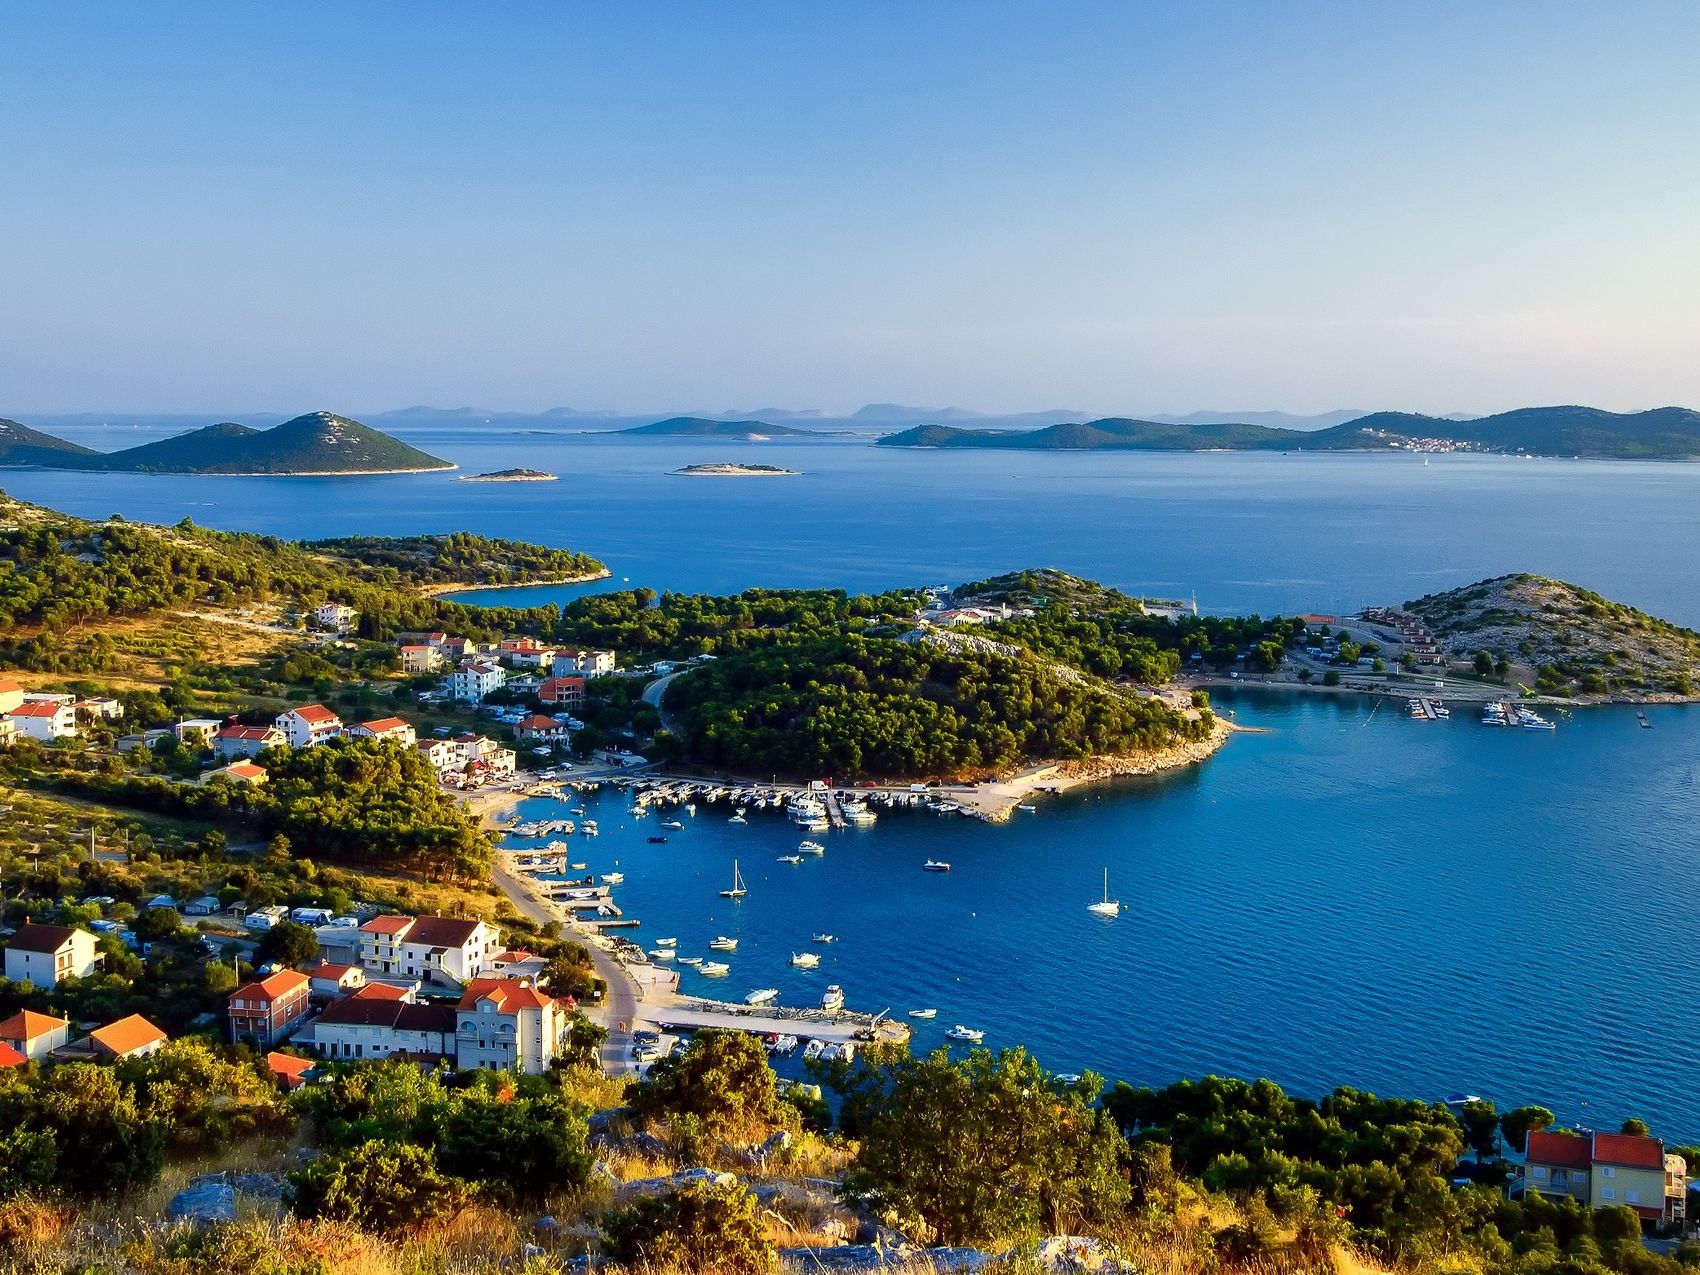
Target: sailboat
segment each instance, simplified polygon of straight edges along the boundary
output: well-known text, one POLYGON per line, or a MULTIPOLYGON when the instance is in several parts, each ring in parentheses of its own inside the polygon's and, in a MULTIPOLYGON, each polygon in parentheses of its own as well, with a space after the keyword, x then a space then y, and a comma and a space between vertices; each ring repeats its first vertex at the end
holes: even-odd
POLYGON ((734 860, 734 879, 731 888, 720 891, 720 896, 729 898, 738 899, 743 897, 748 893, 738 867, 737 860, 734 860))
POLYGON ((1110 899, 1108 894, 1107 871, 1107 866, 1104 871, 1104 892, 1102 901, 1093 903, 1088 905, 1088 910, 1096 915, 1108 917, 1118 916, 1120 911, 1119 901, 1110 899))

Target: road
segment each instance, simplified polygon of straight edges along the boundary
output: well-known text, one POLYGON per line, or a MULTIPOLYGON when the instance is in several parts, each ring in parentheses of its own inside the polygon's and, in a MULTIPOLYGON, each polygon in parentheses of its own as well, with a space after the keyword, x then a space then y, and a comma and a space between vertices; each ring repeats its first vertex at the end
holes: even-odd
POLYGON ((680 734, 676 719, 667 713, 662 704, 666 689, 677 678, 691 672, 692 668, 685 668, 660 677, 646 685, 641 696, 644 702, 656 708, 661 717, 661 725, 676 736, 680 734))

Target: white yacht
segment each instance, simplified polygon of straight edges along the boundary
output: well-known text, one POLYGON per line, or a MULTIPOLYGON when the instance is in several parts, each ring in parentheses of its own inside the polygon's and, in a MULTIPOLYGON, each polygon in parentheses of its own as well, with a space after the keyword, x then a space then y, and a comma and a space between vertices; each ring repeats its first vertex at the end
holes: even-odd
POLYGON ((1097 916, 1110 917, 1119 916, 1121 908, 1119 901, 1110 899, 1108 894, 1107 871, 1107 866, 1104 871, 1104 891, 1102 900, 1088 905, 1088 910, 1097 916))
POLYGON ((830 933, 824 932, 816 932, 812 934, 812 941, 819 944, 829 944, 837 941, 836 936, 830 933))
POLYGON ((798 847, 798 853, 818 856, 825 854, 825 848, 821 843, 811 840, 803 840, 798 847))
POLYGON ((728 974, 730 968, 728 964, 721 962, 705 962, 700 965, 700 973, 709 977, 721 977, 728 974))
POLYGON ((778 988, 760 988, 752 991, 745 997, 744 1004, 753 1006, 769 1004, 775 1001, 779 995, 778 988))
POLYGON ((908 1012, 908 1017, 919 1020, 931 1020, 936 1018, 937 1014, 936 1008, 922 1008, 912 1010, 908 1012))
POLYGON ((731 887, 720 891, 720 896, 739 900, 747 894, 747 890, 738 867, 738 861, 734 860, 734 879, 731 887))
POLYGON ((660 826, 664 829, 672 831, 683 830, 685 826, 683 822, 676 820, 662 821, 660 826))
POLYGON ((818 954, 811 952, 793 953, 790 959, 790 964, 795 967, 806 969, 817 968, 820 962, 820 958, 818 954))
POLYGON ((717 936, 707 944, 711 950, 722 951, 737 951, 739 939, 723 936, 717 936))
POLYGON ((959 1024, 952 1027, 946 1034, 949 1039, 980 1044, 985 1034, 983 1030, 972 1029, 959 1024))
POLYGON ((801 855, 792 853, 781 855, 776 857, 776 862, 796 865, 802 863, 803 859, 801 855))
POLYGON ((826 1047, 826 1042, 818 1038, 810 1039, 804 1049, 803 1056, 805 1060, 815 1060, 820 1058, 826 1047))
POLYGON ((947 862, 928 859, 923 866, 923 870, 929 872, 936 872, 947 873, 951 871, 951 865, 947 862))
POLYGON ((837 984, 830 984, 823 993, 821 999, 821 1009, 830 1012, 834 1012, 844 1009, 845 997, 842 987, 837 984))
POLYGON ((624 880, 624 874, 616 871, 600 875, 600 880, 602 883, 612 885, 622 884, 624 880))

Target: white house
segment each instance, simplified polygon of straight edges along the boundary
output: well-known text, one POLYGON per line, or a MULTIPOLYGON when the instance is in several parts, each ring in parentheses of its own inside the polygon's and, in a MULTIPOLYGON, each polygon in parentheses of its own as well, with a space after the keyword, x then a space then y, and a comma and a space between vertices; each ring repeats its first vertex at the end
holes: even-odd
POLYGON ((456 1010, 455 1061, 462 1069, 487 1068, 542 1075, 565 1048, 570 1030, 570 1017, 566 1007, 521 978, 478 978, 465 990, 456 1010))
POLYGON ((484 736, 467 734, 455 738, 451 743, 456 752, 456 760, 452 768, 486 779, 510 779, 516 771, 517 757, 513 750, 504 747, 484 736))
POLYGON ((237 785, 251 785, 267 783, 270 775, 265 768, 245 758, 243 758, 202 774, 200 783, 209 783, 216 779, 223 779, 237 785))
POLYGON ((416 732, 414 726, 396 716, 356 724, 346 729, 345 735, 351 739, 373 739, 397 743, 405 747, 412 747, 416 742, 416 732))
POLYGON ((278 716, 273 725, 283 734, 288 745, 293 748, 310 747, 340 736, 342 729, 341 720, 332 712, 321 705, 313 704, 290 709, 278 716))
POLYGON ((118 721, 124 717, 124 708, 122 702, 112 697, 96 697, 77 701, 74 707, 77 712, 92 720, 118 721))
POLYGON ((45 742, 77 735, 75 708, 69 703, 62 704, 43 701, 26 701, 11 710, 8 716, 19 736, 45 742))
POLYGON ((0 747, 6 746, 14 742, 18 737, 19 733, 16 725, 9 716, 0 715, 0 747))
POLYGON ((14 681, 6 679, 0 679, 0 716, 11 712, 24 702, 24 691, 21 685, 14 681))
POLYGON ((266 748, 284 746, 288 741, 286 735, 275 725, 257 727, 231 723, 218 731, 213 740, 213 747, 220 757, 229 760, 241 757, 253 758, 266 748))
POLYGON ((478 703, 505 684, 506 674, 500 665, 491 661, 467 660, 459 664, 450 678, 450 691, 452 698, 465 702, 478 703))
POLYGON ((52 988, 66 977, 85 977, 97 971, 103 959, 97 950, 94 934, 79 928, 25 922, 8 940, 4 956, 5 975, 11 982, 29 981, 39 988, 52 988))
POLYGON ((193 748, 211 748, 216 738, 226 725, 222 719, 185 719, 177 722, 173 728, 174 735, 179 744, 193 748))
POLYGON ((0 1023, 0 1044, 9 1045, 26 1059, 35 1060, 65 1046, 69 1041, 70 1024, 67 1020, 33 1011, 23 1010, 0 1023))
POLYGON ((579 649, 558 651, 551 663, 551 674, 557 677, 572 674, 580 674, 588 676, 597 676, 613 673, 616 662, 615 652, 607 650, 579 649))
POLYGON ((453 1058, 457 1010, 444 1003, 421 1003, 392 996, 380 984, 371 984, 326 1006, 312 1025, 312 1044, 323 1057, 334 1059, 384 1058, 401 1052, 414 1057, 425 1055, 453 1058))
POLYGON ((442 667, 444 660, 441 650, 436 646, 409 643, 401 645, 399 651, 402 668, 407 675, 416 675, 434 672, 442 667))
POLYGON ((90 1046, 98 1058, 114 1061, 151 1054, 167 1042, 167 1035, 163 1030, 139 1014, 132 1014, 124 1018, 92 1032, 89 1039, 90 1046))
POLYGON ((415 748, 425 755, 435 770, 440 773, 455 765, 458 759, 458 750, 447 740, 434 738, 415 742, 415 748))
POLYGON ((316 608, 312 614, 314 622, 321 627, 339 632, 345 632, 353 626, 357 611, 347 605, 331 602, 327 602, 316 608))
POLYGON ((367 973, 436 979, 457 987, 486 971, 492 957, 501 950, 497 930, 481 920, 430 916, 412 917, 386 914, 374 918, 361 926, 359 958, 367 973))

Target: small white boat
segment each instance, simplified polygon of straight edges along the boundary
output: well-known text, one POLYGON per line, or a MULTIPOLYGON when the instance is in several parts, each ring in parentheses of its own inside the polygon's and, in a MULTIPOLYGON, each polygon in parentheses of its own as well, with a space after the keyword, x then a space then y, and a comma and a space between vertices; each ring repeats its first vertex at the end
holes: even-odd
POLYGON ((1036 805, 1024 803, 1018 804, 1017 809, 1022 812, 1027 813, 1035 813, 1037 809, 1036 805))
POLYGON ((719 892, 722 897, 738 899, 746 896, 747 890, 738 867, 738 861, 734 860, 734 878, 732 886, 719 892))
POLYGON ((802 854, 815 855, 824 855, 826 849, 821 843, 811 840, 804 840, 799 844, 798 852, 802 854))
POLYGON ((723 936, 717 936, 707 944, 711 950, 724 951, 737 951, 739 939, 723 936))
POLYGON ((622 884, 624 880, 623 873, 617 872, 611 872, 606 874, 602 874, 599 879, 602 883, 613 885, 622 884))
POLYGON ((842 987, 837 984, 830 984, 822 994, 821 1007, 824 1011, 835 1012, 843 1008, 845 1001, 844 993, 842 987))
POLYGON ((578 871, 582 871, 588 868, 587 862, 574 862, 569 865, 572 870, 578 871))
POLYGON ((1109 917, 1119 916, 1121 908, 1119 901, 1110 899, 1108 892, 1106 867, 1104 871, 1104 892, 1102 901, 1090 903, 1087 910, 1098 916, 1109 917))
POLYGON ((908 1012, 908 1017, 919 1020, 931 1020, 936 1018, 937 1012, 936 1008, 923 1008, 912 1010, 908 1012))
POLYGON ((778 1055, 785 1056, 795 1052, 799 1045, 799 1039, 794 1035, 786 1034, 781 1036, 769 1046, 770 1052, 778 1055))
POLYGON ((704 958, 699 956, 682 956, 678 958, 679 963, 686 966, 699 967, 704 964, 704 958))
POLYGON ((793 953, 790 959, 790 964, 795 967, 806 969, 812 969, 818 967, 820 960, 819 954, 811 952, 802 952, 800 953, 793 953))
POLYGON ((674 949, 657 947, 649 950, 647 954, 654 961, 667 962, 675 960, 677 954, 674 949))
POLYGON ((795 854, 780 855, 776 857, 776 862, 795 865, 800 864, 803 860, 801 855, 795 854))
POLYGON ((931 872, 948 873, 951 869, 951 865, 947 862, 928 859, 923 866, 924 871, 931 872))
POLYGON ((826 1046, 826 1042, 817 1038, 810 1040, 804 1048, 803 1056, 804 1060, 815 1060, 820 1058, 826 1046))
POLYGON ((744 825, 748 822, 743 812, 740 810, 732 815, 728 820, 728 824, 740 825, 744 825))
POLYGON ((697 807, 694 801, 686 804, 685 809, 688 815, 695 817, 697 811, 697 807))
POLYGON ((599 830, 596 821, 588 820, 581 825, 579 831, 581 835, 594 837, 599 835, 599 830))
POLYGON ((729 973, 730 966, 721 962, 703 962, 700 966, 700 973, 709 977, 722 977, 729 973))
POLYGON ((836 936, 832 934, 824 932, 817 932, 812 934, 812 941, 821 944, 829 944, 837 941, 836 936))
POLYGON ((981 1043, 985 1034, 983 1030, 972 1029, 959 1024, 952 1027, 946 1034, 949 1039, 974 1043, 981 1043))
POLYGON ((664 829, 669 830, 683 830, 685 826, 683 822, 676 820, 662 821, 660 826, 664 829))
POLYGON ((655 946, 665 948, 677 948, 677 938, 659 938, 655 940, 655 946))
POLYGON ((774 988, 759 988, 751 991, 745 998, 744 1003, 751 1006, 769 1004, 776 1000, 779 994, 778 989, 774 988))

